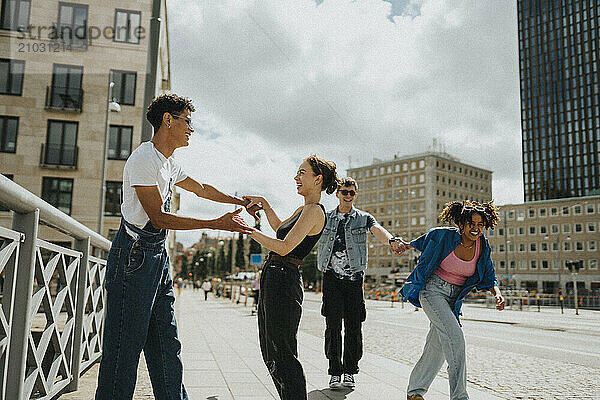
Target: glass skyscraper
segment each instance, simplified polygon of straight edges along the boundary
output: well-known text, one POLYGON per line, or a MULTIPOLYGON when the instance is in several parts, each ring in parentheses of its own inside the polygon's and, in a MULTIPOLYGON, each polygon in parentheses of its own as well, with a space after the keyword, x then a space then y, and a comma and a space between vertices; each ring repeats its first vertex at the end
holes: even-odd
POLYGON ((525 201, 542 200, 600 194, 600 122, 598 81, 599 25, 600 0, 517 0, 518 16, 523 169, 525 201))

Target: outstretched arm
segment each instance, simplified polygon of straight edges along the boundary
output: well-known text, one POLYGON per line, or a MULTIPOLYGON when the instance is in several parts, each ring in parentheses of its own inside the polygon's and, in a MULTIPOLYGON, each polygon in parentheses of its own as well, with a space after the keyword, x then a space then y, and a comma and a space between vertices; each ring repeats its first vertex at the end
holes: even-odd
POLYGON ((199 197, 205 198, 216 202, 244 206, 247 202, 241 198, 224 193, 217 189, 211 185, 198 182, 188 176, 187 178, 175 185, 195 194, 199 197))
POLYGON ((134 186, 137 195, 144 210, 155 228, 164 229, 191 230, 189 229, 214 229, 245 233, 248 234, 255 230, 247 225, 239 216, 241 209, 226 214, 217 219, 203 220, 191 217, 181 216, 163 211, 162 206, 163 201, 157 186, 134 186))
POLYGON ((323 225, 325 217, 320 207, 316 204, 312 204, 304 207, 298 220, 283 240, 273 238, 263 234, 257 230, 253 232, 250 236, 259 243, 270 250, 280 255, 285 256, 301 243, 304 238, 311 233, 316 234, 315 230, 323 225))

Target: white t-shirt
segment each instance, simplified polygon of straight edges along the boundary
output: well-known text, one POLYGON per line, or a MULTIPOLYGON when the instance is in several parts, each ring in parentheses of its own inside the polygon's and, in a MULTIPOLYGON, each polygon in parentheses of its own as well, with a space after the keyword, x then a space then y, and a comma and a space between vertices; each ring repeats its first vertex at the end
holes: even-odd
POLYGON ((177 164, 172 157, 167 158, 155 148, 153 143, 149 141, 143 143, 136 149, 132 152, 125 165, 123 175, 123 200, 121 206, 121 212, 124 219, 128 222, 140 228, 145 226, 149 219, 140 202, 136 192, 134 186, 158 186, 159 191, 163 201, 163 210, 168 211, 174 184, 182 181, 188 177, 181 169, 180 165, 177 164))

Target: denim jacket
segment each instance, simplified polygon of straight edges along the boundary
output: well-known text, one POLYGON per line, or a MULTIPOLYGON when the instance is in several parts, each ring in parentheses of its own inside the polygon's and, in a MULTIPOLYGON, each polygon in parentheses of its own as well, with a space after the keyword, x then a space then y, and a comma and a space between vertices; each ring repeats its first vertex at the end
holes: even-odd
MULTIPOLYGON (((417 266, 409 276, 400 291, 404 301, 409 301, 414 305, 420 307, 419 293, 424 287, 426 281, 439 266, 444 259, 454 250, 461 240, 461 236, 457 228, 439 227, 432 229, 427 233, 412 241, 410 245, 421 253, 417 266)), ((457 318, 461 315, 461 306, 466 295, 474 289, 482 290, 498 285, 493 262, 491 258, 491 248, 486 238, 482 235, 482 243, 481 250, 474 274, 467 278, 455 303, 453 312, 457 318)))
MULTIPOLYGON (((354 272, 364 271, 367 267, 367 260, 368 256, 367 249, 367 218, 369 214, 353 207, 348 214, 349 220, 346 225, 345 234, 346 248, 350 265, 354 272)), ((333 245, 340 220, 343 218, 343 214, 339 214, 336 208, 326 213, 326 223, 318 245, 318 269, 324 272, 330 261, 333 250, 333 245)))

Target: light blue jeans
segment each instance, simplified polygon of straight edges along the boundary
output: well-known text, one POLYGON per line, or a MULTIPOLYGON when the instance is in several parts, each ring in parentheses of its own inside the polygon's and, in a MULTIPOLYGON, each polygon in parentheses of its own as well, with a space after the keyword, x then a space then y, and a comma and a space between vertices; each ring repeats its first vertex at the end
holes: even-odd
POLYGON ((466 366, 465 343, 463 332, 459 322, 452 311, 454 303, 462 287, 445 281, 434 273, 425 283, 425 288, 419 293, 419 299, 423 309, 430 321, 430 329, 428 333, 422 355, 411 372, 407 394, 425 394, 446 359, 448 365, 448 371, 451 400, 464 400, 469 398, 466 389, 466 366))

